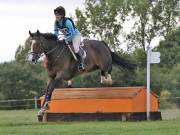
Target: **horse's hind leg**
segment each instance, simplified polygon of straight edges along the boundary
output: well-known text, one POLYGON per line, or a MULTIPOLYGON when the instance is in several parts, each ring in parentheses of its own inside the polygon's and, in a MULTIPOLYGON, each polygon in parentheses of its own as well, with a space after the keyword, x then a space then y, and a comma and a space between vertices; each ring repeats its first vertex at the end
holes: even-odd
POLYGON ((113 85, 112 84, 111 72, 112 68, 108 71, 107 78, 109 85, 113 85))
POLYGON ((112 85, 111 71, 110 69, 108 72, 106 72, 101 70, 101 84, 108 85, 112 85))
POLYGON ((67 86, 68 88, 72 88, 74 86, 72 86, 73 84, 72 80, 68 80, 67 82, 67 86))
POLYGON ((101 82, 99 83, 104 84, 105 80, 105 72, 103 71, 101 71, 101 82))

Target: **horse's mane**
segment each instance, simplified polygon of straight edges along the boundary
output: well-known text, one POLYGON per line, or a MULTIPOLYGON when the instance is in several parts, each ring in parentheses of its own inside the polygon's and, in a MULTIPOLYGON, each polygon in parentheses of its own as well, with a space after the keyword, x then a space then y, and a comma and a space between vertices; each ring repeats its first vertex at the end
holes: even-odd
POLYGON ((49 40, 57 40, 58 38, 55 34, 51 33, 43 33, 42 36, 49 40))

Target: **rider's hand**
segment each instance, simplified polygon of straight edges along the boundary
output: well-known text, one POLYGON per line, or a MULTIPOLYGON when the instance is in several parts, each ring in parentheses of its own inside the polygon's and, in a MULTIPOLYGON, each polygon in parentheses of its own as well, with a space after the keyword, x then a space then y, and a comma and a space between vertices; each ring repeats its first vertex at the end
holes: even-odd
POLYGON ((70 44, 68 42, 68 41, 65 41, 66 45, 70 44))
POLYGON ((64 41, 66 45, 68 45, 68 41, 65 41, 65 39, 62 40, 64 41))

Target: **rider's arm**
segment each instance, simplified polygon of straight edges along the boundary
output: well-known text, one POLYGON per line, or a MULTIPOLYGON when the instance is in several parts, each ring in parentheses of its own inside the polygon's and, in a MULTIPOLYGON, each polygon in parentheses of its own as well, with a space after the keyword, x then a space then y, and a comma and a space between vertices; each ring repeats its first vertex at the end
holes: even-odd
POLYGON ((69 20, 66 21, 66 27, 68 28, 68 32, 67 36, 66 34, 64 38, 67 43, 73 36, 74 36, 76 32, 71 21, 69 20))
POLYGON ((59 33, 59 29, 55 20, 54 25, 54 33, 58 38, 59 33))

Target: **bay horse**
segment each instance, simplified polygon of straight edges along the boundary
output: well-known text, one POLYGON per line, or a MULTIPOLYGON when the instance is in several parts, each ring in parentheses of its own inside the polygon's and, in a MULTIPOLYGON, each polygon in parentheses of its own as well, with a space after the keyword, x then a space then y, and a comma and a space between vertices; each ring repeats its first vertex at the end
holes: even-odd
POLYGON ((83 41, 84 45, 83 48, 86 52, 85 65, 85 70, 83 71, 79 71, 78 68, 78 63, 74 58, 71 52, 68 47, 64 41, 65 40, 58 40, 58 39, 54 34, 50 33, 40 33, 38 29, 37 32, 33 33, 29 32, 32 41, 31 46, 31 52, 32 56, 31 61, 33 62, 37 62, 37 61, 43 52, 44 53, 48 59, 47 69, 48 75, 48 81, 47 88, 45 94, 45 99, 43 104, 41 108, 41 112, 46 110, 48 106, 48 102, 50 101, 53 90, 57 87, 59 83, 60 83, 64 80, 69 80, 78 75, 93 71, 97 69, 100 69, 101 73, 101 83, 111 85, 112 83, 111 74, 112 68, 112 64, 116 64, 121 66, 122 67, 127 69, 132 70, 134 69, 135 65, 132 61, 127 60, 121 57, 115 53, 111 51, 107 44, 105 42, 96 40, 87 40, 83 41))

